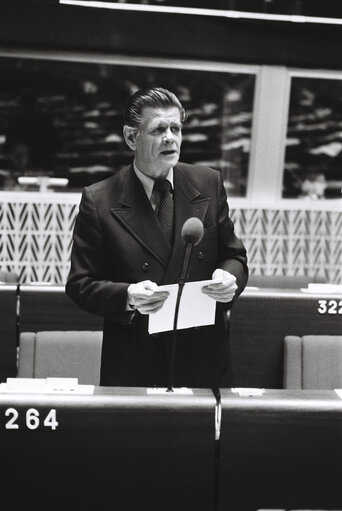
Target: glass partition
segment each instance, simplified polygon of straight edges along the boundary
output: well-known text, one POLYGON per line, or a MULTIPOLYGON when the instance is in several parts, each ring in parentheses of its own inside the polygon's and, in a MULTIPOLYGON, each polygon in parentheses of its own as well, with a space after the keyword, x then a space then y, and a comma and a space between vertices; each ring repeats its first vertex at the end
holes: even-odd
POLYGON ((292 77, 287 135, 283 187, 283 198, 305 198, 313 200, 342 198, 342 74, 340 79, 317 78, 307 77, 292 77))
POLYGON ((187 112, 187 119, 183 130, 182 161, 190 163, 203 163, 221 171, 230 196, 246 196, 255 78, 254 73, 225 71, 186 69, 173 68, 166 61, 163 66, 138 66, 24 58, 12 58, 2 57, 0 61, 1 76, 0 91, 0 190, 50 190, 68 192, 78 192, 84 186, 103 179, 117 171, 132 160, 132 155, 122 138, 122 112, 128 96, 140 87, 161 86, 166 87, 177 93, 187 112))

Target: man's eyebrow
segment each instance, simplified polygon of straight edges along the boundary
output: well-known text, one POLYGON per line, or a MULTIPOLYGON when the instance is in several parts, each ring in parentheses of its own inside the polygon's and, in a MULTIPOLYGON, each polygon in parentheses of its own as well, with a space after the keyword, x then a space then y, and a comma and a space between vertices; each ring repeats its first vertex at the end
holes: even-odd
POLYGON ((162 120, 154 122, 152 120, 151 127, 152 128, 161 127, 166 125, 169 124, 165 121, 162 120))
POLYGON ((167 127, 169 125, 172 127, 176 127, 175 126, 180 128, 182 127, 182 123, 178 121, 172 121, 169 123, 169 122, 164 120, 160 120, 155 122, 152 120, 150 127, 151 131, 152 130, 159 128, 167 127))

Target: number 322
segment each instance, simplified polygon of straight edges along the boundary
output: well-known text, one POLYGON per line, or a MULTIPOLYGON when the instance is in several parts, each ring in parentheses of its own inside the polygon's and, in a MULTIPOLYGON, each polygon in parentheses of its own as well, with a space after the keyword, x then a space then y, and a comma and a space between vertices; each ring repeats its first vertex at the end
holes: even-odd
POLYGON ((318 300, 318 313, 323 314, 341 314, 342 316, 342 300, 338 301, 334 300, 318 300))

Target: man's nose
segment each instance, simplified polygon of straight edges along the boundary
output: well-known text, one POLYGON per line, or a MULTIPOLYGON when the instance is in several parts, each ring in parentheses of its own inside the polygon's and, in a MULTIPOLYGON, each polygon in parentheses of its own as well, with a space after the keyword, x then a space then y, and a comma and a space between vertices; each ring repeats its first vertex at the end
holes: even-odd
POLYGON ((168 143, 173 141, 174 139, 174 135, 170 128, 165 131, 163 139, 165 143, 168 143))

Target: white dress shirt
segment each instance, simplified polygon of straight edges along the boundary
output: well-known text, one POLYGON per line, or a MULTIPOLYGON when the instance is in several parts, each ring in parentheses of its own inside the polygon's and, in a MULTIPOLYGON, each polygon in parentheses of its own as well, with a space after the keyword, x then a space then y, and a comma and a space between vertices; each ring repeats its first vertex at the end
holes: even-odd
MULTIPOLYGON (((154 210, 156 210, 158 202, 158 199, 153 192, 154 184, 155 180, 148 176, 138 169, 134 160, 133 167, 135 172, 138 178, 142 184, 146 194, 151 203, 154 210)), ((166 179, 170 182, 173 190, 173 168, 170 169, 165 179, 166 179)))

